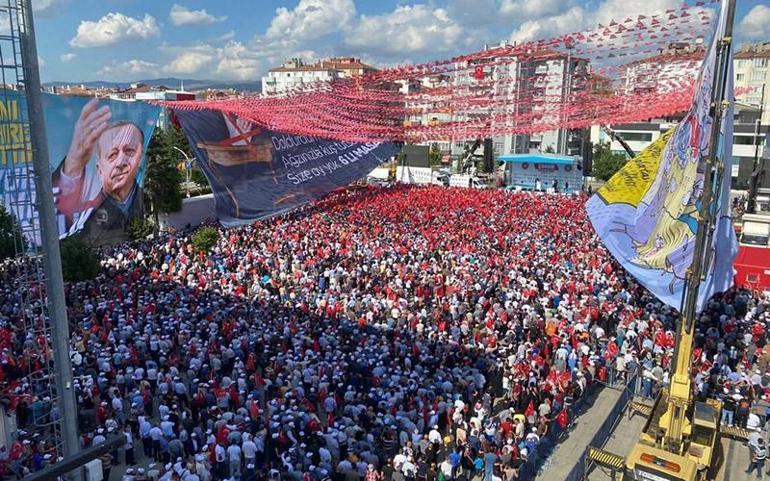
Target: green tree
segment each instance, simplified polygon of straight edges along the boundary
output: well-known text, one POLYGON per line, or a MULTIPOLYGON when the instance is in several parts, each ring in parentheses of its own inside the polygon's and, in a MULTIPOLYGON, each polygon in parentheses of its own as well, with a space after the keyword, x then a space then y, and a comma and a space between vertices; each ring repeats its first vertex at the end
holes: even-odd
POLYGON ((71 282, 75 282, 92 279, 100 272, 101 268, 99 257, 85 240, 79 235, 68 237, 61 241, 60 245, 63 276, 65 281, 71 282))
POLYGON ((181 131, 173 126, 166 130, 156 129, 150 142, 147 152, 147 170, 145 175, 144 190, 145 203, 149 208, 150 215, 154 218, 156 229, 159 224, 159 214, 179 211, 182 207, 182 194, 181 190, 182 176, 179 165, 183 158, 182 154, 174 148, 176 147, 183 150, 189 147, 181 131))
POLYGON ((550 145, 545 149, 545 153, 549 153, 551 154, 555 153, 554 147, 551 145, 550 145))
POLYGON ((613 153, 609 143, 596 143, 593 150, 592 175, 596 178, 605 181, 609 180, 618 170, 624 166, 627 161, 627 157, 623 154, 613 153))
POLYGON ((20 226, 17 219, 11 213, 7 211, 3 205, 0 205, 0 260, 12 257, 26 248, 26 243, 21 233, 20 226))
POLYGON ((209 182, 202 170, 199 168, 194 168, 191 173, 191 181, 198 185, 200 187, 209 187, 209 182))
POLYGON ((191 242, 193 246, 197 251, 206 253, 210 251, 217 241, 219 236, 218 230, 214 227, 210 226, 206 226, 198 229, 191 237, 191 242))
POLYGON ((431 166, 441 165, 442 153, 439 147, 438 143, 432 143, 430 147, 429 157, 431 166))
POLYGON ((130 220, 127 231, 131 239, 138 240, 145 239, 155 231, 155 224, 145 217, 137 217, 130 220))

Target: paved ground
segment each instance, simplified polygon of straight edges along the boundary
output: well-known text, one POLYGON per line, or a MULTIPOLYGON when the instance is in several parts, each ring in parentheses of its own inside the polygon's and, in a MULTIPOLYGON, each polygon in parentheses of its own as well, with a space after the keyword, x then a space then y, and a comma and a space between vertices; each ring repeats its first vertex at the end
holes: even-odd
POLYGON ((729 440, 723 439, 723 446, 725 458, 722 481, 744 481, 753 478, 745 474, 745 471, 748 466, 749 460, 749 452, 746 443, 742 443, 734 440, 729 440))
MULTIPOLYGON (((628 419, 628 410, 623 415, 622 419, 618 424, 616 428, 610 436, 604 448, 607 451, 624 456, 630 451, 636 442, 644 426, 646 419, 642 414, 635 414, 632 418, 628 419)), ((596 468, 589 474, 588 481, 612 481, 611 471, 603 468, 596 468)), ((616 478, 620 480, 620 473, 616 478)))
POLYGON ((580 459, 585 452, 586 447, 600 428, 607 415, 615 405, 621 394, 618 390, 605 388, 601 390, 594 400, 592 405, 586 412, 579 414, 569 435, 558 444, 548 461, 538 474, 535 479, 545 481, 564 480, 572 468, 580 459))

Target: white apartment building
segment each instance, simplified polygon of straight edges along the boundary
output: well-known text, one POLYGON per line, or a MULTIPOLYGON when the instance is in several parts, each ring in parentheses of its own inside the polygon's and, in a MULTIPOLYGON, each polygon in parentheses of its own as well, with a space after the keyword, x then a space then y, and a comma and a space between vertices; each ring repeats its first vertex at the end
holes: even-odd
POLYGON ((744 103, 758 106, 764 103, 764 110, 761 123, 765 125, 770 125, 770 41, 765 43, 745 45, 734 56, 734 86, 737 92, 736 99, 744 103), (764 99, 762 97, 762 85, 766 85, 764 99))
POLYGON ((350 57, 339 57, 319 61, 308 65, 301 59, 295 58, 287 61, 279 67, 269 70, 267 75, 262 78, 262 94, 271 95, 284 93, 310 86, 318 82, 330 81, 337 78, 345 78, 364 74, 376 71, 373 67, 363 63, 358 58, 350 57))
MULTIPOLYGON (((453 82, 456 87, 472 90, 476 82, 475 76, 477 67, 481 69, 486 78, 492 78, 500 85, 494 89, 494 95, 505 100, 517 110, 516 115, 524 114, 523 109, 528 109, 531 114, 542 108, 542 123, 549 124, 556 120, 547 112, 553 108, 553 101, 524 103, 518 99, 523 96, 538 96, 549 99, 560 98, 567 100, 567 96, 572 89, 571 80, 574 76, 586 74, 588 65, 586 60, 574 57, 568 52, 560 52, 545 59, 532 60, 524 58, 509 57, 506 67, 486 65, 482 62, 473 65, 465 64, 457 66, 458 74, 454 76, 453 82)), ((564 129, 558 129, 530 135, 506 135, 492 138, 492 143, 495 155, 551 151, 567 155, 579 155, 580 144, 575 132, 564 129)), ((467 144, 472 144, 475 139, 452 139, 451 154, 455 157, 462 156, 467 144)), ((508 46, 507 42, 503 42, 491 48, 504 48, 508 46)), ((483 142, 481 147, 476 151, 476 155, 483 156, 483 142)), ((473 112, 465 112, 465 118, 473 118, 473 112)), ((485 111, 478 115, 487 115, 485 111)))

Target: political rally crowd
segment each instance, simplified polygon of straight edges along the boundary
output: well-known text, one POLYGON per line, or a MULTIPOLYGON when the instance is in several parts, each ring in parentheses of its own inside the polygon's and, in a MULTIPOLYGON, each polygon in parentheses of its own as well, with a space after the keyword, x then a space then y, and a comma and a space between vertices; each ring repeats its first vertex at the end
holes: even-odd
MULTIPOLYGON (((570 408, 595 383, 632 383, 638 394, 652 398, 668 381, 675 342, 675 311, 659 303, 612 261, 585 216, 585 196, 429 187, 395 186, 337 193, 285 216, 219 231, 220 237, 210 253, 196 252, 186 231, 103 250, 102 271, 95 280, 67 285, 73 367, 83 449, 125 435, 126 447, 100 458, 105 476, 130 481, 160 480, 425 481, 463 480, 512 481, 556 422, 563 429, 573 420, 570 408)), ((766 300, 742 290, 716 296, 698 320, 693 375, 698 396, 725 399, 724 422, 761 429, 762 419, 751 410, 770 387, 770 353, 765 344, 768 315, 766 300)), ((10 446, 0 448, 0 473, 18 478, 58 461, 60 454, 47 442, 52 421, 61 415, 29 373, 51 357, 24 327, 18 263, 8 262, 0 280, 0 354, 3 402, 16 427, 10 446)))

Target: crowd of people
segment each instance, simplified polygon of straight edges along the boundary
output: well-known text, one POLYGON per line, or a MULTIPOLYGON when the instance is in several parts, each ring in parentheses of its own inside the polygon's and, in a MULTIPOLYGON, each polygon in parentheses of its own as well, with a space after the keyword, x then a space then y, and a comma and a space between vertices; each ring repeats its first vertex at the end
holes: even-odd
MULTIPOLYGON (((104 250, 102 271, 96 279, 67 286, 75 388, 84 449, 123 434, 126 446, 101 458, 106 480, 117 463, 126 481, 164 480, 421 481, 468 480, 513 481, 555 422, 564 428, 572 421, 570 408, 594 382, 636 381, 641 395, 652 396, 668 379, 673 351, 675 311, 657 302, 612 261, 585 217, 585 196, 429 187, 399 186, 341 192, 284 216, 238 228, 219 229, 219 239, 210 252, 197 252, 187 231, 104 250)), ((715 298, 698 321, 694 373, 698 396, 721 396, 736 403, 726 405, 724 422, 753 426, 751 408, 769 385, 770 349, 765 349, 766 301, 739 290, 715 298)), ((6 475, 20 477, 57 461, 59 453, 45 442, 47 428, 59 415, 28 372, 50 356, 24 328, 17 265, 9 264, 1 275, 0 340, 4 404, 18 428, 8 449, 0 448, 0 464, 6 475)))

